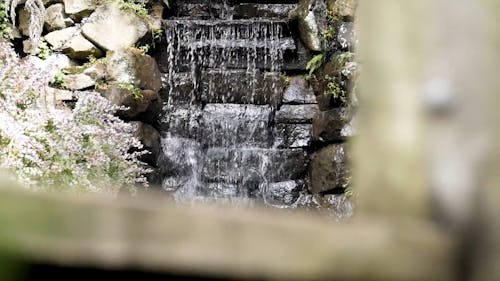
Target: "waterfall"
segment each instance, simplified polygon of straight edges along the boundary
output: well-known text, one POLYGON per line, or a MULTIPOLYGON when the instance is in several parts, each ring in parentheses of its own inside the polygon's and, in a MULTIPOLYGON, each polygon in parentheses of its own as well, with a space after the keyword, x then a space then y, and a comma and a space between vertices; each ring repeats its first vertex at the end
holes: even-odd
POLYGON ((157 161, 162 175, 162 189, 172 194, 178 202, 214 200, 233 202, 260 202, 279 208, 291 208, 316 202, 308 189, 308 179, 312 132, 311 116, 317 108, 315 98, 299 100, 284 99, 285 80, 281 77, 283 71, 304 71, 307 60, 298 56, 305 53, 297 44, 298 40, 291 32, 286 16, 295 4, 280 4, 236 3, 225 0, 211 0, 208 4, 193 0, 178 3, 176 16, 163 22, 165 33, 163 47, 157 57, 163 76, 164 87, 162 96, 164 103, 159 122, 163 153, 157 161), (265 16, 258 16, 261 10, 265 11, 265 16))

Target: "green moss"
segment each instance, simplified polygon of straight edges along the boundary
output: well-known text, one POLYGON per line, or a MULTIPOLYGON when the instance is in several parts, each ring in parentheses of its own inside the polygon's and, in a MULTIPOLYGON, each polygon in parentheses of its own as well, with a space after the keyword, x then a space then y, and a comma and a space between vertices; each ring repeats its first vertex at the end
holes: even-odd
POLYGON ((282 85, 284 89, 288 88, 288 87, 290 84, 290 77, 286 75, 282 74, 280 75, 280 79, 282 83, 282 85))
POLYGON ((57 72, 50 82, 50 86, 58 88, 65 89, 67 88, 67 85, 65 79, 65 74, 61 71, 57 72))
POLYGON ((134 99, 139 100, 141 100, 143 97, 143 93, 141 89, 134 85, 130 83, 116 83, 116 85, 120 88, 128 91, 133 95, 134 99))
POLYGON ((328 75, 325 78, 326 82, 327 80, 327 85, 325 94, 327 95, 331 95, 332 96, 334 100, 340 101, 341 103, 346 104, 347 102, 348 95, 347 91, 343 89, 340 79, 337 77, 332 77, 328 75))
POLYGON ((40 58, 44 60, 45 60, 50 56, 53 54, 53 50, 48 46, 46 42, 41 42, 38 47, 38 49, 41 51, 36 55, 40 58))
POLYGON ((153 40, 157 40, 161 39, 164 34, 164 33, 163 29, 152 29, 151 31, 153 39, 153 40))
POLYGON ((10 139, 3 137, 0 133, 0 146, 8 146, 10 143, 11 142, 10 139))
POLYGON ((57 127, 56 126, 54 123, 55 122, 51 119, 50 118, 47 122, 47 123, 44 127, 45 131, 49 133, 51 133, 55 131, 57 127))
POLYGON ((309 73, 309 75, 311 75, 324 64, 325 60, 325 55, 323 54, 319 54, 315 56, 307 63, 306 68, 306 69, 309 73))
POLYGON ((150 18, 149 13, 145 5, 145 2, 141 1, 127 0, 117 0, 121 10, 128 11, 136 15, 145 19, 149 19, 150 18))

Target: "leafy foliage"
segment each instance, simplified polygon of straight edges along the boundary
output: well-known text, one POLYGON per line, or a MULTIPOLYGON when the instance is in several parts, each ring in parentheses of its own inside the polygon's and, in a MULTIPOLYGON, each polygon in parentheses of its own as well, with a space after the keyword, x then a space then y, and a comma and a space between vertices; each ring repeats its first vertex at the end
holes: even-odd
POLYGON ((309 73, 309 75, 311 75, 324 64, 325 60, 325 56, 323 53, 315 56, 307 63, 306 68, 306 69, 309 73))
POLYGON ((4 39, 8 41, 12 39, 13 35, 12 34, 12 30, 9 21, 9 17, 8 15, 6 3, 2 1, 1 3, 0 1, 0 39, 4 39))
POLYGON ((115 117, 115 112, 119 109, 97 93, 93 92, 77 93, 78 101, 73 109, 53 107, 48 101, 46 86, 51 78, 44 69, 37 68, 26 60, 19 59, 13 50, 5 43, 0 43, 0 121, 0 168, 6 168, 14 172, 18 178, 26 187, 37 190, 57 190, 80 193, 93 192, 116 194, 121 187, 126 187, 132 190, 137 183, 147 184, 144 176, 149 170, 137 159, 146 152, 136 152, 142 148, 142 144, 134 136, 132 126, 115 117))

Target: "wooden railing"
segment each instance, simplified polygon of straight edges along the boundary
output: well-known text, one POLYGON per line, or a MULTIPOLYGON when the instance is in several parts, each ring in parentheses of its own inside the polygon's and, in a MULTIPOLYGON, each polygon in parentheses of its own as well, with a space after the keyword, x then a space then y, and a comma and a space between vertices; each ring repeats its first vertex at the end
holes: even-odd
POLYGON ((360 60, 362 64, 360 134, 354 141, 355 167, 355 188, 359 195, 357 215, 351 222, 336 224, 318 215, 295 212, 278 212, 263 208, 238 209, 210 206, 178 206, 155 195, 122 200, 102 198, 74 198, 60 195, 28 193, 4 183, 0 192, 0 255, 7 260, 0 262, 0 278, 5 281, 8 273, 15 274, 17 267, 6 266, 8 260, 20 260, 66 266, 111 269, 134 269, 169 274, 178 274, 225 279, 282 280, 500 280, 500 225, 495 215, 500 208, 500 142, 499 111, 500 101, 498 71, 500 34, 495 20, 500 13, 499 2, 492 0, 420 0, 366 0, 360 2, 360 60))

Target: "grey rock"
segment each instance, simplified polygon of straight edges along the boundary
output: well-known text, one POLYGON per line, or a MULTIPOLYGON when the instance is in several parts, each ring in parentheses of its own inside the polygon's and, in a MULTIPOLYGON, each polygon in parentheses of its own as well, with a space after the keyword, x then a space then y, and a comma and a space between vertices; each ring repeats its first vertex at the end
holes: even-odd
POLYGON ((318 105, 314 104, 306 104, 304 105, 283 105, 280 110, 276 112, 276 122, 279 123, 297 124, 298 123, 312 123, 314 117, 319 111, 318 105))
POLYGON ((66 14, 71 15, 77 19, 80 19, 88 15, 97 8, 96 7, 95 1, 89 0, 63 0, 64 4, 65 12, 66 14))
POLYGON ((316 98, 314 92, 312 88, 305 79, 301 76, 293 76, 295 77, 290 77, 288 86, 284 92, 283 97, 283 103, 288 104, 313 104, 317 103, 316 98))
POLYGON ((64 80, 66 88, 73 91, 87 89, 95 86, 95 81, 90 77, 82 73, 83 74, 69 74, 64 76, 64 80))
POLYGON ((70 27, 63 29, 59 30, 48 33, 44 38, 54 49, 60 49, 71 58, 78 59, 87 59, 90 55, 98 58, 102 56, 102 51, 95 46, 89 41, 83 37, 80 31, 77 27, 70 27))
POLYGON ((129 89, 118 84, 110 84, 103 88, 99 88, 97 89, 100 93, 114 104, 119 106, 123 106, 128 109, 118 111, 118 114, 122 117, 127 118, 131 118, 136 116, 141 113, 145 112, 153 102, 159 101, 159 96, 156 92, 149 90, 141 90, 141 97, 137 97, 136 94, 129 89))
POLYGON ((344 18, 352 20, 355 16, 356 10, 358 4, 358 0, 327 0, 327 5, 329 10, 333 12, 334 14, 335 15, 341 18, 344 18))
POLYGON ((341 108, 337 108, 326 111, 319 112, 314 118, 313 125, 313 139, 326 142, 334 142, 342 140, 346 137, 351 136, 349 130, 353 129, 350 123, 354 116, 355 112, 352 108, 346 107, 341 108))
POLYGON ((289 13, 296 6, 293 4, 269 4, 247 3, 242 3, 237 5, 234 10, 234 14, 239 18, 263 18, 286 19, 289 13))
POLYGON ((276 127, 276 139, 275 146, 281 148, 295 148, 306 147, 311 145, 312 137, 312 124, 278 124, 276 127))
POLYGON ((354 207, 351 201, 343 194, 333 195, 335 194, 328 194, 324 195, 318 194, 301 194, 295 205, 300 208, 303 208, 307 210, 314 210, 333 218, 336 221, 340 222, 345 221, 351 218, 354 214, 354 207))
POLYGON ((237 184, 222 183, 218 182, 220 183, 208 183, 204 185, 203 191, 204 195, 210 197, 219 199, 224 198, 233 198, 237 196, 239 196, 239 188, 237 184))
POLYGON ((74 24, 74 21, 68 17, 65 11, 64 5, 60 3, 54 4, 46 8, 45 27, 48 31, 52 31, 66 28, 74 24))
POLYGON ((110 2, 105 5, 99 6, 94 13, 90 15, 89 19, 82 27, 82 32, 85 37, 100 47, 106 50, 117 50, 126 48, 134 44, 148 32, 148 26, 145 20, 138 16, 128 11, 121 9, 118 3, 110 2))
POLYGON ((342 22, 338 28, 337 36, 337 40, 340 47, 345 50, 352 50, 356 48, 358 41, 357 35, 355 29, 354 23, 350 22, 342 22))
POLYGON ((74 66, 76 63, 67 56, 63 54, 51 54, 47 59, 43 60, 38 57, 34 56, 27 56, 26 59, 37 68, 44 71, 48 76, 52 77, 56 75, 62 69, 74 66))
POLYGON ((290 12, 290 19, 297 21, 300 37, 305 46, 310 50, 315 51, 323 51, 324 49, 322 35, 322 30, 327 24, 326 15, 325 17, 326 3, 322 0, 302 0, 297 8, 290 12))
POLYGON ((168 192, 174 192, 180 189, 185 188, 189 183, 190 179, 191 178, 187 176, 183 177, 178 177, 172 176, 174 177, 167 177, 163 178, 161 185, 162 186, 162 190, 168 192))
POLYGON ((18 21, 19 21, 18 25, 18 29, 21 33, 21 34, 25 36, 29 36, 30 15, 29 11, 26 9, 20 9, 18 13, 18 21))
POLYGON ((266 203, 276 207, 281 207, 281 208, 294 206, 298 200, 303 190, 303 185, 295 181, 284 181, 286 182, 271 183, 268 185, 263 195, 265 202, 266 203))
POLYGON ((159 156, 160 150, 160 134, 155 128, 148 124, 138 121, 130 122, 134 130, 134 136, 141 141, 144 146, 144 149, 151 153, 144 155, 141 159, 141 161, 152 164, 156 164, 157 157, 159 156))
POLYGON ((131 84, 143 90, 150 90, 156 93, 158 93, 162 87, 161 73, 155 60, 150 56, 145 54, 134 52, 134 49, 123 49, 115 51, 108 51, 106 58, 106 70, 107 80, 120 83, 131 84))
POLYGON ((314 194, 332 190, 336 188, 346 188, 349 182, 349 158, 346 146, 341 144, 334 144, 328 146, 313 154, 311 158, 310 175, 311 183, 309 187, 310 191, 314 194))

